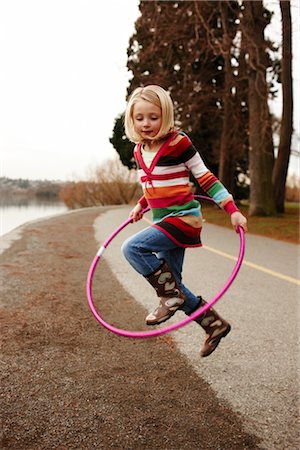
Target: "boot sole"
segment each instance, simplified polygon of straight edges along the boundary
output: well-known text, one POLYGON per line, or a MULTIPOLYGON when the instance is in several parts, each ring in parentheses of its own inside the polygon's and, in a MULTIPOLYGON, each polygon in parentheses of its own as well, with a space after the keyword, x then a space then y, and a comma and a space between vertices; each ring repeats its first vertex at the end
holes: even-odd
POLYGON ((152 322, 150 323, 146 321, 146 325, 151 326, 159 325, 165 322, 171 318, 177 311, 176 309, 173 314, 161 319, 160 321, 152 322))

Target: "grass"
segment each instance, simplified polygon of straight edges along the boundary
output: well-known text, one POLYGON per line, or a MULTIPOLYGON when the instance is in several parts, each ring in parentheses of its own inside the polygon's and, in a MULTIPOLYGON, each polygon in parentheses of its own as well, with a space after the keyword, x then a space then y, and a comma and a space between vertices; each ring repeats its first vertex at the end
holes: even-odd
MULTIPOLYGON (((248 207, 245 205, 238 206, 243 214, 248 218, 248 232, 252 234, 263 236, 292 243, 299 244, 299 215, 300 211, 299 204, 295 203, 286 203, 286 211, 284 214, 272 217, 248 217, 248 207)), ((206 221, 213 224, 226 227, 231 228, 231 223, 227 215, 221 212, 217 207, 209 205, 202 205, 203 216, 206 221)))

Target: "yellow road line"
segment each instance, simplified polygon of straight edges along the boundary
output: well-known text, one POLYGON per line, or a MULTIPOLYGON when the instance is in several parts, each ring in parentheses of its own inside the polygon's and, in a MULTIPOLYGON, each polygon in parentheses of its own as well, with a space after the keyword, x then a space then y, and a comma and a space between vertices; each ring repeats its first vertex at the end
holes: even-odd
MULTIPOLYGON (((243 261, 243 265, 245 265, 254 269, 268 274, 269 275, 273 276, 296 285, 300 285, 300 280, 280 273, 272 270, 251 262, 244 260, 243 261)), ((235 261, 237 260, 237 257, 205 245, 204 244, 202 248, 209 251, 219 255, 235 261)), ((145 217, 143 217, 143 220, 149 224, 152 225, 151 221, 145 217)))
MULTIPOLYGON (((300 280, 280 273, 251 262, 244 260, 242 264, 252 268, 283 280, 297 285, 300 285, 300 280)), ((213 248, 208 246, 203 246, 203 250, 204 249, 219 255, 235 261, 237 260, 237 258, 231 255, 213 248)))

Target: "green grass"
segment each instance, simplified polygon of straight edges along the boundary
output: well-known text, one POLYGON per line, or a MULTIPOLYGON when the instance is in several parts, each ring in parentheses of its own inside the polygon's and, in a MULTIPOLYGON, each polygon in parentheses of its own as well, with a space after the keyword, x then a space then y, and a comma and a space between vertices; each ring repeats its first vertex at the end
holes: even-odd
MULTIPOLYGON (((299 244, 299 212, 300 214, 299 204, 295 203, 286 203, 286 211, 284 214, 272 217, 248 217, 248 207, 245 205, 238 206, 243 214, 248 218, 248 232, 254 234, 293 243, 299 244)), ((210 223, 231 228, 231 224, 230 220, 226 214, 218 209, 217 207, 208 205, 202 205, 203 217, 207 223, 210 223)))

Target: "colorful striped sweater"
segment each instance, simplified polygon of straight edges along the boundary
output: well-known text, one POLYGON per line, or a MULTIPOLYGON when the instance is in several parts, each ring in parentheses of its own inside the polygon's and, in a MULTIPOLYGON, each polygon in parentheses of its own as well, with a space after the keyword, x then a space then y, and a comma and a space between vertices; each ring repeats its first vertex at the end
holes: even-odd
POLYGON ((154 225, 170 237, 177 245, 185 247, 201 246, 200 234, 201 229, 191 226, 179 218, 185 216, 201 216, 201 208, 199 203, 194 197, 191 187, 189 176, 191 172, 203 190, 222 208, 229 214, 238 210, 230 194, 220 181, 213 175, 205 165, 201 157, 188 137, 183 132, 173 132, 162 145, 155 155, 149 168, 143 158, 141 144, 135 145, 134 156, 137 162, 139 178, 143 189, 143 195, 139 202, 143 208, 151 207, 154 225))

